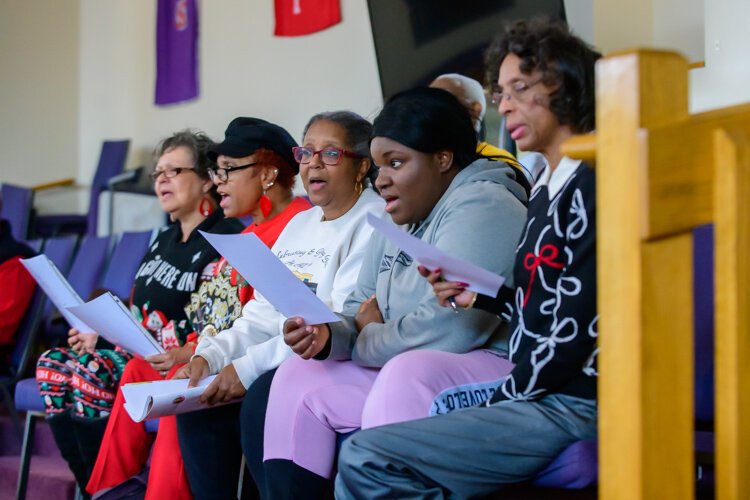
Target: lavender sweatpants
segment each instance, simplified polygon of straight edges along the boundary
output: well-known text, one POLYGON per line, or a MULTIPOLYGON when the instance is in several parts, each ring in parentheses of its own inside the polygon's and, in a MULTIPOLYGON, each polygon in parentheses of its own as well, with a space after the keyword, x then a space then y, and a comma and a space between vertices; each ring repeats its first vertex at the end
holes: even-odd
POLYGON ((429 350, 418 350, 404 353, 392 358, 382 369, 364 368, 351 361, 326 361, 304 360, 296 356, 287 359, 279 368, 272 382, 265 422, 264 439, 264 459, 287 459, 320 476, 328 478, 332 473, 337 434, 420 418, 475 405, 489 398, 513 367, 512 363, 493 351, 481 350, 460 354, 429 350))

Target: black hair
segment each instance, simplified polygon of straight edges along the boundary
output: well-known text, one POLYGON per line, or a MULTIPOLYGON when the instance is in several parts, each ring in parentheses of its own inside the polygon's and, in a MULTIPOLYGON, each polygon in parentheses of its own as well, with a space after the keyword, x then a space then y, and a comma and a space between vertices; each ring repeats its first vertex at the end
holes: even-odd
MULTIPOLYGON (((203 132, 189 129, 186 129, 175 133, 171 136, 161 141, 154 152, 157 159, 167 152, 179 147, 184 147, 188 149, 192 155, 195 173, 204 180, 210 180, 208 170, 216 167, 216 163, 208 156, 208 152, 215 147, 216 143, 203 132)), ((215 201, 220 202, 220 197, 216 190, 216 186, 212 183, 209 193, 215 201)))
POLYGON ((418 87, 397 94, 390 98, 374 121, 372 137, 386 137, 417 151, 428 154, 444 150, 453 152, 453 163, 460 170, 479 158, 476 152, 477 138, 473 122, 466 108, 454 95, 442 89, 423 87, 418 87))
POLYGON ((545 84, 555 89, 550 96, 550 109, 562 125, 570 125, 575 133, 586 133, 595 129, 595 98, 594 65, 601 55, 585 42, 571 32, 567 24, 560 21, 551 21, 547 19, 532 19, 513 22, 505 26, 502 34, 495 40, 486 53, 487 84, 496 88, 500 65, 507 55, 513 54, 521 58, 520 69, 526 75, 538 70, 545 84))
POLYGON ((374 185, 374 179, 377 175, 377 173, 370 155, 369 146, 370 135, 372 130, 372 124, 367 120, 354 112, 343 110, 318 113, 309 119, 303 130, 303 138, 311 126, 318 121, 328 121, 336 124, 340 126, 344 129, 346 136, 346 149, 369 160, 370 166, 365 178, 370 184, 374 185))

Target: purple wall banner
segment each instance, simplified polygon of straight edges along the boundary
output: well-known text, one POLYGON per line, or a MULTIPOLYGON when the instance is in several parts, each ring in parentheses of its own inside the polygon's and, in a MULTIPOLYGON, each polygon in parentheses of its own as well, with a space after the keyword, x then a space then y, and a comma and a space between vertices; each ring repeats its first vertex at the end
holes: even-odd
POLYGON ((198 21, 197 0, 157 0, 156 73, 155 105, 168 105, 196 99, 199 94, 198 69, 198 21))

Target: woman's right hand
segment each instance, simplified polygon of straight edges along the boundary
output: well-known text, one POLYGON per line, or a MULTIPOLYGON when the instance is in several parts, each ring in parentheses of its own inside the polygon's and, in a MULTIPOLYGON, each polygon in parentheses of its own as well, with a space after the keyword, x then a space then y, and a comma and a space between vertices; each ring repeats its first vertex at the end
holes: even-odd
POLYGON ((313 325, 306 325, 301 317, 291 317, 285 321, 283 329, 284 341, 298 355, 304 359, 310 359, 320 353, 326 345, 330 336, 330 331, 327 324, 313 325))
POLYGON ((452 297, 455 301, 457 306, 462 307, 468 307, 473 304, 476 296, 476 292, 466 290, 467 285, 466 283, 441 280, 441 269, 437 268, 431 271, 419 264, 418 271, 432 286, 439 304, 444 307, 449 307, 448 299, 452 297))
POLYGON ((80 333, 76 328, 71 328, 68 333, 68 345, 78 356, 86 352, 90 353, 94 352, 98 337, 98 334, 94 333, 80 333))

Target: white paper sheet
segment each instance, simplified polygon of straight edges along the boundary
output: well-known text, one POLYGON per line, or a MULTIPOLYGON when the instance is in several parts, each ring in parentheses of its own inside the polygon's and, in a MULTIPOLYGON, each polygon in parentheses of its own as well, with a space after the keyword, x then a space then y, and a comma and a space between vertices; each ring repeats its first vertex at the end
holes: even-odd
POLYGON ((468 289, 494 298, 504 282, 505 278, 474 264, 449 255, 435 247, 413 236, 397 226, 387 221, 381 219, 370 213, 367 217, 367 222, 410 256, 429 269, 441 268, 443 277, 448 281, 460 281, 468 284, 468 289))
POLYGON ((72 287, 52 261, 46 255, 39 255, 35 257, 21 260, 22 263, 55 305, 71 327, 75 328, 82 333, 92 333, 95 331, 84 322, 67 310, 67 308, 83 304, 84 301, 72 287))
MULTIPOLYGON (((125 402, 124 407, 132 419, 136 422, 171 415, 190 412, 210 407, 198 400, 210 382, 214 380, 216 375, 202 379, 197 387, 187 389, 188 379, 162 380, 149 382, 125 384, 121 386, 125 402)), ((219 403, 213 406, 218 406, 229 403, 219 403)))
POLYGON ((316 324, 338 322, 339 318, 301 281, 290 271, 255 234, 243 234, 223 235, 201 232, 205 239, 257 290, 285 317, 301 316, 307 324, 316 324))
POLYGON ((110 342, 121 347, 127 351, 144 357, 166 352, 163 348, 154 338, 138 321, 121 301, 109 292, 79 306, 71 307, 67 309, 80 319, 93 327, 95 331, 110 342))

